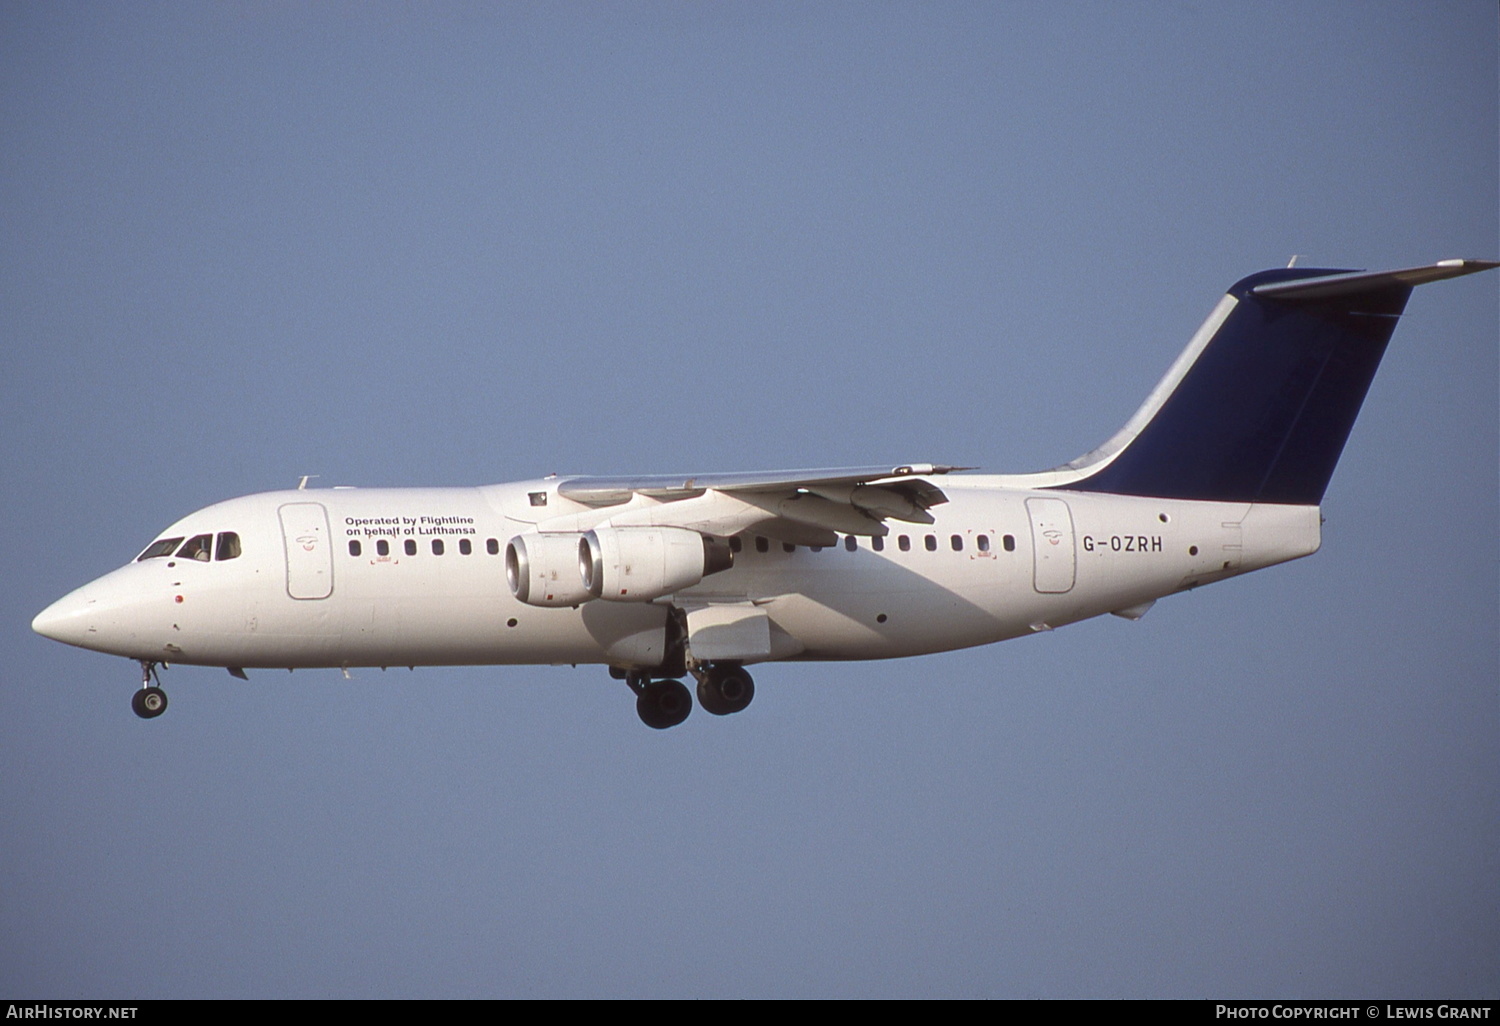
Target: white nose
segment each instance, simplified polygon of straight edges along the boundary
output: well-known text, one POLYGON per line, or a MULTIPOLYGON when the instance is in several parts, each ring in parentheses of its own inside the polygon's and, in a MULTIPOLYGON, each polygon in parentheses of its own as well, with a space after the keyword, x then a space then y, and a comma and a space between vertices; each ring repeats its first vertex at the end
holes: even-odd
POLYGON ((94 614, 94 599, 90 596, 87 588, 80 588, 53 603, 36 616, 32 622, 32 629, 43 636, 61 642, 88 648, 90 636, 95 633, 94 614))

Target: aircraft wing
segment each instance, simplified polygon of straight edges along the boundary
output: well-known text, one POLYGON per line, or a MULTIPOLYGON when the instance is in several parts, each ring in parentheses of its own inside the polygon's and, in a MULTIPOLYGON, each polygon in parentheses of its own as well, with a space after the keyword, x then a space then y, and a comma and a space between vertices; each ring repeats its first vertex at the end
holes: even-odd
POLYGON ((949 501, 941 488, 924 478, 970 468, 919 463, 906 465, 690 475, 655 475, 635 477, 570 477, 557 484, 560 496, 596 508, 626 505, 638 496, 652 500, 647 509, 636 508, 611 519, 621 524, 643 521, 659 526, 674 525, 728 537, 752 526, 769 536, 793 543, 832 545, 838 533, 883 537, 888 531, 882 521, 889 518, 915 523, 933 523, 929 508, 949 501))

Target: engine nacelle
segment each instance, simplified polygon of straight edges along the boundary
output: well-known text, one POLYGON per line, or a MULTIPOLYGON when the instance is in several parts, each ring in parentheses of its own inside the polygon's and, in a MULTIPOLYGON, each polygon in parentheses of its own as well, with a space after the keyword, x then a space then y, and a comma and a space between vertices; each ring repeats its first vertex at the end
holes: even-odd
POLYGON ((549 607, 574 606, 595 598, 581 582, 579 571, 580 533, 530 533, 513 537, 507 545, 505 555, 506 576, 511 592, 518 600, 534 606, 549 607))
POLYGON ((703 577, 732 567, 733 554, 726 542, 684 528, 660 527, 656 528, 597 528, 584 534, 577 548, 578 566, 583 585, 592 596, 612 601, 646 602, 699 583, 703 577))

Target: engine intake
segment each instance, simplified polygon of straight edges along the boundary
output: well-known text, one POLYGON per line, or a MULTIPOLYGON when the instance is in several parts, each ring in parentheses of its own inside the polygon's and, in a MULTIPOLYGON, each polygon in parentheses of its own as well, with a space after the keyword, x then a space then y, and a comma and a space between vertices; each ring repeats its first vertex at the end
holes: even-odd
POLYGON ((563 533, 531 533, 513 537, 507 545, 505 555, 506 578, 512 593, 519 601, 535 606, 548 607, 574 606, 595 598, 578 578, 578 557, 581 535, 575 532, 563 533))
POLYGON ((590 595, 611 601, 646 602, 697 584, 706 576, 730 568, 733 562, 733 554, 726 542, 688 529, 666 527, 662 528, 597 528, 582 535, 577 547, 578 567, 583 586, 590 595))

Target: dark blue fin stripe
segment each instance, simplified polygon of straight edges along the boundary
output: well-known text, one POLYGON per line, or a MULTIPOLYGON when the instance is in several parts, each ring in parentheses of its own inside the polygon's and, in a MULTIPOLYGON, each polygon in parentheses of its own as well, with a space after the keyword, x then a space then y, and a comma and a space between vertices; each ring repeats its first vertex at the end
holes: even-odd
POLYGON ((1110 463, 1068 489, 1180 499, 1319 504, 1383 355, 1412 287, 1383 281, 1327 298, 1252 294, 1256 285, 1339 274, 1331 269, 1300 268, 1265 271, 1242 280, 1229 291, 1239 302, 1155 415, 1110 463))

